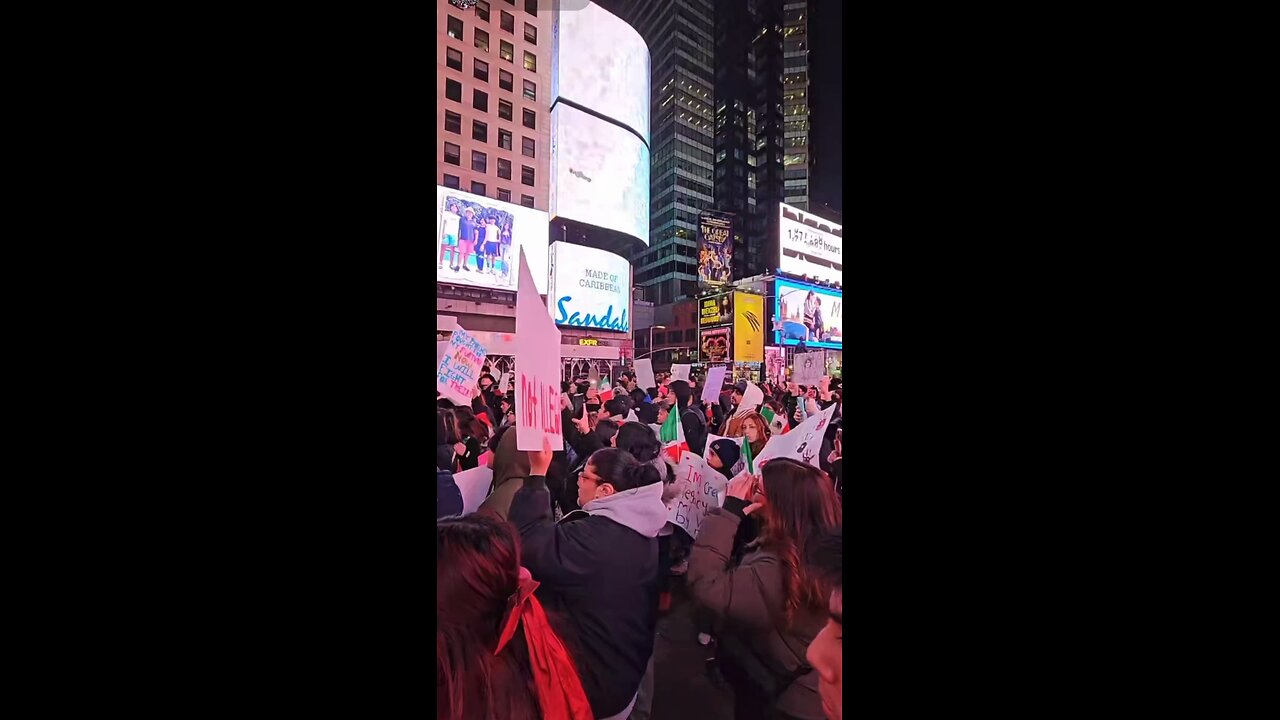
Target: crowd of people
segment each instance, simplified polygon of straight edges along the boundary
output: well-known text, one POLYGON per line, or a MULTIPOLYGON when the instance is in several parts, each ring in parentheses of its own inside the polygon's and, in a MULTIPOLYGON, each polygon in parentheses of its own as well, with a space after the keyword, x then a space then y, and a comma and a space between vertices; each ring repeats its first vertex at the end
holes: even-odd
POLYGON ((437 398, 437 718, 648 720, 654 699, 654 647, 659 615, 670 610, 672 581, 681 576, 697 609, 698 641, 709 648, 716 673, 732 688, 734 720, 841 718, 842 676, 842 484, 842 391, 838 379, 814 388, 742 381, 722 388, 716 402, 704 403, 698 383, 657 375, 655 387, 641 388, 634 373, 626 372, 603 395, 586 377, 562 384, 563 447, 517 450, 513 395, 501 393, 491 373, 481 375, 469 407, 437 398), (678 482, 668 436, 677 423, 686 446, 727 479, 722 507, 710 507, 694 538, 668 521, 678 482), (823 435, 817 467, 782 456, 754 465, 769 441, 833 405, 837 407, 823 435), (463 516, 463 498, 452 476, 483 464, 492 469, 492 486, 477 511, 463 516))

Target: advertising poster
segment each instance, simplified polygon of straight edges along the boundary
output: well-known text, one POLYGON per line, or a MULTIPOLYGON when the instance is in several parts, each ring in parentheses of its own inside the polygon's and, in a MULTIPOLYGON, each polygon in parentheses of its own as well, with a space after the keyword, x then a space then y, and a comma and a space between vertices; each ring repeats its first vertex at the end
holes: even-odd
POLYGON ((784 271, 796 275, 806 275, 830 282, 842 282, 842 226, 792 206, 779 203, 779 246, 780 254, 778 267, 784 271))
POLYGON ((766 379, 772 383, 784 384, 786 380, 785 350, 781 347, 775 346, 767 346, 765 349, 765 361, 766 379))
POLYGON ((733 328, 729 327, 722 327, 703 330, 700 332, 701 340, 701 361, 705 363, 716 363, 729 362, 733 352, 731 335, 733 328))
POLYGON ((733 358, 734 362, 764 362, 764 296, 746 293, 734 292, 735 299, 733 303, 735 307, 734 326, 736 341, 733 358))
POLYGON ((699 302, 699 323, 701 327, 711 327, 731 324, 734 318, 733 309, 733 292, 717 296, 702 298, 699 302))
POLYGON ((553 181, 549 195, 550 217, 560 217, 631 235, 648 246, 650 227, 650 150, 639 135, 569 105, 559 102, 551 113, 551 133, 550 172, 553 181))
POLYGON ((842 295, 840 291, 786 280, 776 280, 775 312, 778 322, 775 326, 775 343, 782 345, 796 345, 803 340, 808 347, 819 348, 843 349, 842 316, 842 295))
POLYGON ((630 332, 631 266, 623 257, 595 248, 561 242, 551 244, 549 265, 550 287, 547 298, 550 314, 556 325, 624 333, 630 332))
POLYGON ((549 220, 546 212, 437 185, 436 275, 442 282, 515 291, 517 282, 516 264, 519 250, 524 249, 539 294, 547 293, 546 268, 549 220))
POLYGON ((544 440, 549 442, 552 450, 563 450, 563 430, 561 426, 560 397, 560 364, 557 350, 561 341, 561 334, 550 318, 537 292, 523 250, 519 257, 519 288, 516 300, 515 402, 517 442, 517 450, 543 450, 544 440))
POLYGON ((733 215, 728 213, 704 212, 700 214, 698 243, 699 255, 698 269, 699 281, 704 285, 721 285, 732 281, 733 229, 733 215))

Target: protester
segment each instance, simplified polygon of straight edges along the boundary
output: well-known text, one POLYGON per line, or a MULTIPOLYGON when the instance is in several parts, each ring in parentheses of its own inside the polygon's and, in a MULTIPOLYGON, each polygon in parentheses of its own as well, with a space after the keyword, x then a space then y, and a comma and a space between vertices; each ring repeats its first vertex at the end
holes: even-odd
POLYGON ((691 451, 700 456, 704 454, 707 435, 706 426, 701 414, 696 408, 691 408, 692 392, 688 383, 682 380, 676 380, 669 385, 676 399, 676 408, 679 412, 680 421, 685 440, 691 451))
POLYGON ((596 718, 625 720, 632 710, 654 646, 657 611, 657 534, 666 521, 667 511, 661 500, 664 485, 653 465, 639 462, 626 451, 610 448, 597 451, 589 459, 579 481, 579 503, 584 509, 567 514, 560 523, 553 523, 544 475, 553 457, 549 445, 541 452, 527 454, 531 473, 511 503, 510 521, 518 528, 524 547, 524 564, 542 585, 536 594, 550 610, 566 617, 573 629, 578 662, 584 688, 596 718))
POLYGON ((727 478, 731 477, 730 471, 739 462, 741 454, 741 443, 730 439, 723 438, 711 443, 707 458, 708 465, 717 470, 727 478))
POLYGON ((458 460, 461 470, 475 469, 479 464, 479 458, 483 451, 488 438, 488 433, 485 423, 480 420, 470 407, 460 406, 454 410, 462 437, 461 441, 464 446, 464 451, 458 454, 458 460))
POLYGON ((524 480, 530 474, 527 453, 516 450, 517 434, 514 428, 509 428, 498 437, 493 452, 493 474, 492 491, 479 507, 478 512, 487 512, 503 519, 507 518, 512 499, 524 480))
POLYGON ((460 491, 453 478, 453 474, 447 470, 437 469, 437 502, 436 519, 453 515, 460 515, 463 511, 464 506, 460 491))
POLYGON ((842 720, 842 528, 838 526, 831 532, 823 534, 813 542, 808 554, 810 567, 827 584, 831 587, 828 606, 829 617, 826 624, 810 644, 806 654, 807 661, 814 668, 819 679, 818 691, 828 720, 842 720))
POLYGON ((486 515, 474 515, 437 521, 436 628, 437 718, 444 720, 593 720, 591 708, 569 650, 550 622, 535 592, 539 585, 520 564, 520 545, 512 525, 486 515))
POLYGON ((456 473, 460 469, 457 457, 467 452, 467 447, 463 442, 462 432, 459 426, 456 413, 452 410, 437 409, 437 469, 456 473))
POLYGON ((730 481, 723 508, 711 508, 703 520, 691 555, 688 577, 690 591, 695 600, 714 611, 719 619, 717 657, 723 674, 735 690, 734 720, 765 718, 795 718, 801 720, 821 720, 823 713, 815 675, 805 661, 806 650, 825 622, 827 596, 823 597, 818 577, 809 570, 806 553, 812 538, 841 524, 841 513, 829 478, 817 468, 786 458, 775 458, 762 467, 759 476, 744 474, 730 481), (733 540, 741 522, 755 511, 764 514, 761 540, 737 564, 731 562, 733 540))

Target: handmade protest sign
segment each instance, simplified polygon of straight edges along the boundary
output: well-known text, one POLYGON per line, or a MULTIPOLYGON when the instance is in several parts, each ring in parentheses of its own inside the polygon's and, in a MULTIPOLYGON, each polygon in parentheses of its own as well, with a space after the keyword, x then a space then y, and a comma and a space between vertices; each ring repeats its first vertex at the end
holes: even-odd
POLYGON ((483 464, 478 467, 455 474, 453 478, 460 491, 463 501, 463 510, 462 515, 467 515, 475 512, 486 498, 492 484, 493 476, 493 470, 483 464))
POLYGON ((635 365, 636 377, 638 385, 641 389, 647 392, 649 388, 657 387, 657 385, 652 367, 652 360, 647 359, 636 360, 635 365))
POLYGON ((507 372, 502 374, 498 387, 499 394, 504 395, 506 394, 509 388, 513 373, 507 372))
POLYGON ((437 359, 436 368, 438 370, 442 360, 444 357, 451 342, 447 341, 437 341, 437 359))
POLYGON ((668 520, 683 530, 695 539, 703 519, 710 508, 721 506, 727 483, 725 476, 708 466, 705 460, 686 450, 682 455, 675 471, 677 492, 669 511, 668 520))
POLYGON ((671 368, 671 377, 672 381, 679 380, 690 381, 690 376, 691 364, 673 364, 671 368))
POLYGON ((829 407, 816 413, 786 434, 773 436, 754 460, 755 466, 759 468, 772 458, 787 457, 818 467, 820 462, 819 455, 824 435, 836 408, 834 404, 829 407))
POLYGON ((701 397, 702 400, 709 403, 713 403, 717 402, 722 388, 725 375, 728 367, 722 366, 711 368, 707 374, 704 388, 701 397))
POLYGON ((437 369, 437 389, 443 396, 459 405, 470 406, 473 390, 476 386, 487 351, 477 340, 463 329, 459 327, 452 335, 445 353, 437 369))
POLYGON ((520 251, 518 289, 516 305, 516 394, 515 398, 517 449, 540 451, 548 440, 553 450, 561 450, 564 446, 560 407, 559 351, 561 334, 539 296, 522 247, 520 251))
POLYGON ((793 369, 792 382, 808 387, 817 385, 820 379, 825 373, 825 351, 820 351, 805 353, 798 353, 793 356, 793 369))

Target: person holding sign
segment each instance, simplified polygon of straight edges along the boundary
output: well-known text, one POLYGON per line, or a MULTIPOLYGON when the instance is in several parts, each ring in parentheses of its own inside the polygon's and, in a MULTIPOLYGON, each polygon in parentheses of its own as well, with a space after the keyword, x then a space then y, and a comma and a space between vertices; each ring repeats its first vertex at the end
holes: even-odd
POLYGON ((806 650, 827 620, 829 595, 819 577, 809 569, 806 552, 813 539, 841 525, 842 517, 830 479, 819 470, 787 458, 775 458, 762 467, 759 475, 741 474, 729 482, 723 507, 709 510, 702 524, 690 558, 688 577, 690 593, 697 602, 714 611, 720 624, 718 660, 723 674, 735 690, 735 718, 789 718, 820 720, 824 717, 816 673, 806 660, 806 650), (755 513, 764 518, 760 542, 737 563, 731 561, 734 538, 740 523, 755 513))
POLYGON ((668 520, 661 479, 653 464, 639 462, 627 452, 613 448, 598 450, 590 457, 577 485, 581 510, 568 513, 559 524, 553 521, 545 475, 554 455, 548 442, 541 452, 528 452, 530 474, 511 502, 509 518, 519 531, 524 548, 524 564, 541 584, 536 596, 551 610, 571 622, 577 641, 577 665, 595 718, 627 718, 634 705, 654 647, 658 599, 658 533, 668 520))

